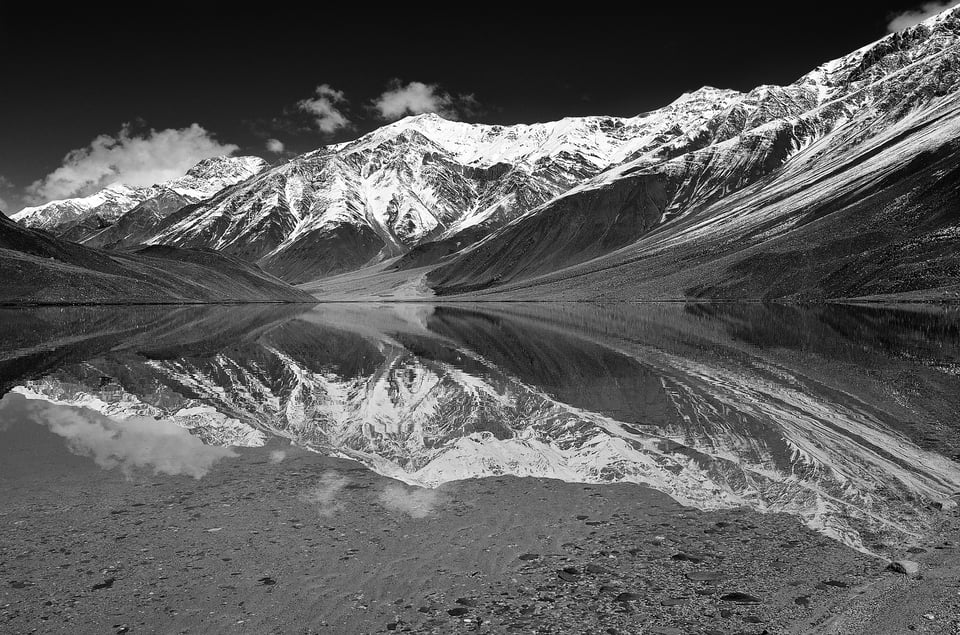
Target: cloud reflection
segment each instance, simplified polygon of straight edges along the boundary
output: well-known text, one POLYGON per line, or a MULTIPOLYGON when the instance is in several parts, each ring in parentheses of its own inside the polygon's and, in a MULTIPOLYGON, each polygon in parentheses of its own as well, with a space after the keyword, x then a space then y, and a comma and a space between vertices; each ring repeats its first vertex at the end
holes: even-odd
POLYGON ((152 469, 155 474, 186 475, 198 479, 207 474, 215 463, 224 458, 238 456, 230 447, 207 446, 185 429, 168 422, 144 416, 131 417, 120 423, 91 411, 39 402, 33 402, 27 410, 33 421, 46 426, 55 434, 64 438, 70 451, 76 454, 92 458, 96 464, 105 469, 118 468, 129 477, 136 468, 152 469))
POLYGON ((404 486, 399 484, 391 484, 384 488, 379 497, 380 502, 389 510, 406 514, 414 518, 423 518, 432 514, 445 498, 438 490, 404 486))
POLYGON ((319 516, 330 516, 342 510, 342 503, 336 499, 338 495, 349 483, 349 479, 333 471, 327 471, 321 475, 318 483, 300 496, 303 500, 318 507, 319 516))

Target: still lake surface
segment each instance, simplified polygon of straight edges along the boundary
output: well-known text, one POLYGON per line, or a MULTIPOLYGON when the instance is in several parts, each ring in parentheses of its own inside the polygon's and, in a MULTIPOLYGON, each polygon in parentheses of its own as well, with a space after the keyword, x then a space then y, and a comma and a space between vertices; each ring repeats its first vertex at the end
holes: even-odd
POLYGON ((381 474, 427 488, 452 480, 508 474, 587 482, 625 481, 646 484, 698 509, 738 507, 788 513, 821 532, 864 551, 877 542, 907 540, 928 530, 934 508, 952 504, 960 479, 960 311, 936 307, 808 306, 745 304, 660 304, 626 305, 485 303, 481 304, 324 304, 313 306, 67 307, 0 310, 0 458, 40 428, 77 455, 108 469, 203 477, 214 463, 232 457, 231 446, 261 446, 276 436, 317 452, 354 459, 381 474))

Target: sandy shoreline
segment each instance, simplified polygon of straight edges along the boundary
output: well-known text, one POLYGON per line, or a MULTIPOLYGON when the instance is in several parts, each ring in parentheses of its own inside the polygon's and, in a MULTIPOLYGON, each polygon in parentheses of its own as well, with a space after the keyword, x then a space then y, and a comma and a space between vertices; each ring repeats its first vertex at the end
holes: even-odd
MULTIPOLYGON (((700 512, 681 506, 662 493, 632 484, 592 485, 510 477, 453 482, 431 491, 410 488, 350 462, 279 445, 247 449, 217 462, 202 479, 137 471, 126 477, 119 469, 105 470, 45 438, 49 431, 25 424, 14 446, 5 448, 0 484, 4 538, 0 552, 0 630, 12 633, 375 633, 379 632, 702 633, 822 632, 838 605, 860 606, 888 588, 914 606, 915 595, 930 599, 924 583, 881 571, 884 564, 801 527, 794 517, 739 510, 700 512)), ((930 549, 916 559, 954 559, 954 549, 930 549)), ((927 619, 902 612, 902 618, 950 629, 947 618, 927 619)), ((852 612, 839 622, 848 634, 863 616, 852 612)))

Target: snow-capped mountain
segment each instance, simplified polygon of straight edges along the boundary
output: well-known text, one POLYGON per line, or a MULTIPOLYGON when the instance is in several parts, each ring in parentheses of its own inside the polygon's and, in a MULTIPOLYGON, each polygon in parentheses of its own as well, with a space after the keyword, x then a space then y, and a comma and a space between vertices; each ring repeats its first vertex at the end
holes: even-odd
POLYGON ((90 196, 53 201, 34 207, 27 207, 12 215, 11 219, 25 226, 32 228, 50 230, 66 223, 76 222, 94 214, 99 214, 107 219, 116 218, 131 209, 151 195, 150 188, 131 187, 118 183, 109 186, 90 196))
MULTIPOLYGON (((378 472, 418 485, 432 486, 451 480, 507 474, 556 478, 582 482, 638 481, 664 491, 683 503, 706 509, 744 505, 794 514, 816 529, 862 549, 861 530, 904 537, 924 523, 929 502, 943 499, 960 488, 960 470, 952 461, 918 447, 892 427, 903 405, 870 403, 755 351, 747 353, 675 306, 631 324, 628 338, 611 342, 525 318, 470 310, 414 308, 360 310, 349 307, 323 307, 207 354, 144 356, 119 352, 70 365, 13 389, 24 396, 93 409, 118 420, 147 414, 189 428, 209 444, 258 445, 271 435, 285 436, 300 446, 357 460, 378 472)), ((835 334, 824 350, 843 349, 835 334)))
POLYGON ((161 185, 183 196, 196 201, 205 199, 228 186, 241 182, 267 168, 269 164, 260 157, 252 156, 233 157, 229 156, 220 156, 201 160, 183 176, 167 181, 161 185))
MULTIPOLYGON (((323 148, 274 167, 211 199, 127 233, 123 242, 215 248, 251 260, 292 282, 307 281, 403 255, 395 266, 400 269, 442 264, 425 279, 441 294, 496 288, 552 275, 615 253, 626 266, 649 254, 662 254, 666 269, 640 267, 647 277, 685 274, 688 259, 717 258, 799 228, 795 213, 803 207, 849 204, 851 192, 876 192, 854 182, 859 166, 907 164, 912 172, 895 177, 900 183, 926 169, 909 158, 933 151, 936 139, 949 147, 953 118, 944 109, 957 102, 958 17, 955 9, 824 64, 787 86, 761 86, 747 93, 706 87, 685 95, 661 109, 629 118, 585 117, 532 125, 490 126, 447 121, 433 114, 407 118, 349 142, 323 148), (782 221, 777 220, 791 191, 799 195, 782 221), (668 255, 681 245, 692 253, 679 260, 668 255), (831 187, 809 187, 820 180, 831 187)), ((841 248, 826 255, 829 279, 850 249, 841 248)), ((711 292, 699 274, 696 287, 670 288, 670 295, 711 292)), ((631 270, 616 292, 632 297, 628 285, 639 276, 631 270)), ((888 224, 880 231, 892 240, 898 228, 888 224)), ((588 296, 600 286, 595 279, 581 290, 588 296)), ((913 279, 903 284, 918 287, 930 283, 913 279)), ((723 271, 722 276, 738 279, 743 273, 723 271)))
POLYGON ((29 228, 40 229, 62 234, 80 222, 95 217, 102 226, 107 226, 127 212, 148 200, 175 194, 188 203, 205 199, 226 187, 246 179, 265 168, 268 164, 258 157, 232 157, 222 156, 202 160, 180 177, 148 187, 133 187, 120 183, 113 184, 90 196, 49 202, 39 206, 25 208, 10 218, 29 228))
POLYGON ((432 114, 410 117, 348 142, 323 148, 274 167, 182 214, 171 215, 153 234, 141 237, 144 243, 210 247, 257 261, 265 268, 292 281, 312 280, 324 274, 356 268, 368 262, 402 254, 423 243, 454 238, 465 245, 631 156, 681 143, 739 97, 737 92, 706 88, 684 96, 661 110, 631 118, 585 117, 532 125, 492 126, 449 121, 432 114))
POLYGON ((550 297, 616 297, 704 295, 731 297, 794 296, 831 297, 927 289, 955 283, 956 258, 949 255, 958 235, 957 222, 945 212, 956 205, 948 182, 958 167, 956 144, 960 106, 960 9, 955 8, 819 67, 787 87, 758 87, 711 120, 700 136, 671 151, 637 156, 573 188, 469 248, 427 277, 431 286, 445 293, 502 288, 550 297), (878 266, 878 262, 903 263, 903 267, 878 266), (917 276, 916 266, 934 275, 917 276))
MULTIPOLYGON (((744 297, 848 297, 928 290, 960 291, 956 270, 960 227, 948 211, 960 202, 951 184, 960 163, 957 139, 960 113, 960 9, 955 8, 822 65, 787 86, 762 85, 746 93, 706 87, 684 95, 663 108, 631 117, 576 117, 548 123, 495 126, 448 121, 434 114, 409 117, 347 142, 318 149, 265 170, 260 162, 208 189, 182 179, 143 201, 139 192, 102 192, 117 202, 63 203, 64 211, 31 210, 23 222, 49 228, 64 215, 76 220, 55 226, 63 238, 109 248, 152 244, 211 248, 251 261, 290 282, 307 282, 389 261, 363 274, 368 281, 385 270, 383 287, 422 294, 500 293, 529 298, 744 297)), ((310 287, 323 292, 326 281, 310 287)))

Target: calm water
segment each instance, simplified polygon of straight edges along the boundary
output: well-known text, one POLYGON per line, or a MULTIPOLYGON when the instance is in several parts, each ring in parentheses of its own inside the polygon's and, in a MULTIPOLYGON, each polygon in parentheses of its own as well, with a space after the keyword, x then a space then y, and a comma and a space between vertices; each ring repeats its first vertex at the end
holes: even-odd
POLYGON ((108 469, 202 476, 217 462, 234 456, 231 446, 262 445, 275 435, 314 451, 353 458, 380 473, 427 488, 450 480, 509 473, 587 482, 627 481, 647 484, 701 510, 737 506, 791 513, 812 527, 856 547, 924 532, 932 506, 960 491, 960 422, 960 314, 947 309, 831 306, 689 305, 596 306, 583 304, 379 305, 343 304, 312 307, 58 308, 0 311, 0 467, 0 476, 25 464, 3 457, 23 448, 25 435, 64 443, 74 455, 108 469))

